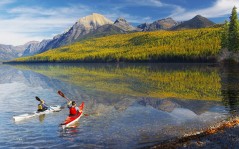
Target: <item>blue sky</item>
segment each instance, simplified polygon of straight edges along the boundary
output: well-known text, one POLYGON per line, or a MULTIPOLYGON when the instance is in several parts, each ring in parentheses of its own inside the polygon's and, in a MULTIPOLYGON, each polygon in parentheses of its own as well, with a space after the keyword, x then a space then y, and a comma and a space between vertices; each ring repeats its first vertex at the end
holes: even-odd
POLYGON ((135 25, 147 22, 150 23, 156 20, 171 17, 178 21, 182 21, 190 19, 199 14, 208 18, 217 23, 220 23, 229 18, 233 6, 239 7, 239 0, 0 0, 0 44, 7 44, 18 45, 26 43, 26 42, 35 40, 40 41, 44 39, 49 39, 58 34, 62 33, 70 27, 80 18, 92 14, 93 12, 102 14, 113 21, 119 17, 124 17, 129 22, 135 25))

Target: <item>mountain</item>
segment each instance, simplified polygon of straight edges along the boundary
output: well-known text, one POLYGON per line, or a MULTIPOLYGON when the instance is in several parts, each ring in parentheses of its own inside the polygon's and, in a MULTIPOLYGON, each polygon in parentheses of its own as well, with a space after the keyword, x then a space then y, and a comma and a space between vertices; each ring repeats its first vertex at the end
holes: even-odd
POLYGON ((140 29, 133 26, 128 23, 125 19, 120 17, 120 18, 117 19, 114 23, 114 25, 127 32, 136 31, 140 31, 140 29))
MULTIPOLYGON (((8 60, 13 59, 18 57, 23 56, 26 50, 32 51, 36 49, 39 44, 39 42, 35 41, 31 41, 27 43, 26 44, 17 46, 7 45, 0 44, 0 61, 8 60)), ((31 55, 33 55, 32 53, 31 55)))
POLYGON ((24 50, 22 54, 22 56, 26 56, 33 55, 34 51, 38 49, 38 46, 40 42, 36 41, 31 41, 23 45, 24 46, 24 50))
POLYGON ((92 31, 86 35, 78 38, 78 40, 83 40, 93 38, 102 37, 111 35, 118 34, 126 33, 128 32, 118 27, 113 24, 107 24, 105 25, 104 25, 100 27, 95 30, 92 31))
POLYGON ((106 36, 116 34, 126 33, 135 31, 139 31, 141 30, 131 25, 123 18, 118 18, 113 24, 113 22, 102 15, 101 14, 93 13, 93 14, 80 19, 66 32, 62 34, 56 36, 50 41, 48 43, 45 47, 41 49, 38 53, 41 53, 53 48, 55 48, 70 44, 84 39, 106 36))
POLYGON ((142 31, 147 31, 149 27, 150 24, 148 23, 144 23, 139 25, 136 27, 142 29, 142 31))
POLYGON ((100 14, 94 13, 91 15, 87 16, 80 19, 66 32, 62 34, 55 36, 44 48, 39 51, 39 53, 41 53, 50 49, 55 48, 72 43, 76 41, 81 37, 87 34, 101 26, 108 24, 113 24, 113 22, 102 15, 100 14))
POLYGON ((45 48, 45 46, 52 40, 43 40, 40 42, 29 42, 28 46, 27 46, 22 54, 22 56, 30 56, 36 54, 41 50, 45 48))
POLYGON ((193 18, 178 25, 172 28, 172 30, 190 29, 194 29, 201 28, 209 27, 215 25, 215 23, 204 17, 200 15, 198 15, 193 18))
POLYGON ((171 28, 177 25, 178 23, 176 21, 171 18, 168 18, 164 19, 158 20, 150 24, 148 23, 144 23, 138 26, 136 26, 144 31, 149 31, 162 30, 166 30, 171 28))
POLYGON ((67 31, 62 34, 56 35, 53 39, 45 40, 38 42, 32 41, 20 46, 2 45, 0 45, 0 60, 9 60, 22 56, 29 56, 44 52, 50 49, 59 47, 70 44, 77 41, 90 38, 97 37, 105 36, 114 34, 125 33, 128 31, 132 31, 136 30, 136 28, 132 26, 124 19, 117 19, 114 24, 113 22, 102 15, 100 14, 94 13, 91 15, 87 16, 80 19, 67 31))
POLYGON ((8 45, 6 45, 0 44, 0 61, 2 61, 15 58, 18 57, 18 53, 15 49, 14 51, 14 46, 8 45))
POLYGON ((131 25, 123 18, 119 18, 113 23, 115 24, 108 24, 101 26, 94 30, 93 30, 87 34, 83 36, 79 36, 78 38, 78 42, 80 40, 92 38, 101 37, 117 34, 129 33, 130 32, 140 31, 142 30, 131 25))

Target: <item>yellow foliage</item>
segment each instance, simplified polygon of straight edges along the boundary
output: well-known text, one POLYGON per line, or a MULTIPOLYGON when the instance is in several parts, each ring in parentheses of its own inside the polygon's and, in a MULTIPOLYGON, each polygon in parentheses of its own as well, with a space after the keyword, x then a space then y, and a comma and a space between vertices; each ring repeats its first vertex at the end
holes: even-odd
POLYGON ((115 35, 87 40, 82 42, 75 43, 71 45, 53 49, 38 55, 16 59, 16 61, 35 61, 58 62, 70 61, 99 62, 106 62, 129 61, 161 61, 165 60, 176 59, 183 60, 206 59, 214 57, 218 54, 220 47, 221 40, 220 39, 220 28, 206 28, 202 29, 185 30, 177 31, 165 31, 143 32, 139 32, 128 34, 123 34, 115 35))

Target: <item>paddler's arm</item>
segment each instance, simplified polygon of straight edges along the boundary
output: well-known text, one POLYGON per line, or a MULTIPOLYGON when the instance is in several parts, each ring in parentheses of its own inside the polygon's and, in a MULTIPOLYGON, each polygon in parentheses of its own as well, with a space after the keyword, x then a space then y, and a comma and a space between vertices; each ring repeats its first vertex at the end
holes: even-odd
POLYGON ((48 109, 49 108, 45 103, 43 104, 44 106, 45 107, 48 109))
POLYGON ((69 101, 67 104, 67 105, 69 109, 72 105, 72 101, 69 101))

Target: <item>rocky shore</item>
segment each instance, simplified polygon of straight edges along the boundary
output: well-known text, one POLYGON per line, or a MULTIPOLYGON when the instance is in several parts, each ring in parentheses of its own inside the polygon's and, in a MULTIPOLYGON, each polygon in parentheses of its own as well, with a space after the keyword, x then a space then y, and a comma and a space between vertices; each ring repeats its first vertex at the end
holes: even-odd
POLYGON ((161 143, 161 144, 151 147, 152 149, 165 148, 169 149, 194 148, 204 148, 208 149, 215 148, 235 148, 239 146, 239 135, 238 137, 239 131, 239 118, 237 117, 231 119, 227 121, 224 121, 220 123, 216 126, 209 128, 209 129, 198 132, 194 132, 190 134, 186 134, 185 137, 167 141, 161 143))

